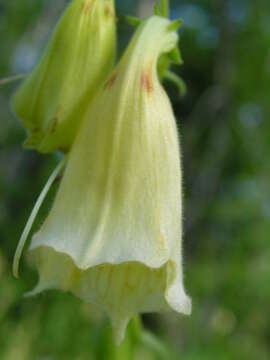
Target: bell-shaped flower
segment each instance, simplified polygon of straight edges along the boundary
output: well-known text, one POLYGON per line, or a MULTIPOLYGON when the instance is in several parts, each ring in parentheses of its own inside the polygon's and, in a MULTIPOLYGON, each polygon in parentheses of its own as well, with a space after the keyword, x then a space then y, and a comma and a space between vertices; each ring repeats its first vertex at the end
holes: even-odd
POLYGON ((12 106, 14 111, 28 131, 28 137, 25 143, 25 147, 35 149, 41 152, 48 152, 57 150, 67 152, 73 142, 83 114, 87 105, 99 87, 108 76, 112 69, 116 46, 114 0, 73 0, 64 13, 59 22, 39 63, 14 94, 12 101, 12 106))
POLYGON ((69 291, 106 312, 111 319, 114 333, 118 342, 122 340, 128 320, 138 313, 166 311, 172 309, 180 313, 191 314, 191 302, 185 293, 183 283, 181 238, 182 234, 182 214, 181 173, 177 127, 170 102, 159 80, 156 66, 162 54, 172 52, 177 45, 178 37, 168 19, 153 16, 140 25, 119 64, 91 104, 73 145, 62 181, 50 214, 38 232, 32 238, 29 255, 33 258, 39 272, 40 280, 32 294, 53 288, 69 291))

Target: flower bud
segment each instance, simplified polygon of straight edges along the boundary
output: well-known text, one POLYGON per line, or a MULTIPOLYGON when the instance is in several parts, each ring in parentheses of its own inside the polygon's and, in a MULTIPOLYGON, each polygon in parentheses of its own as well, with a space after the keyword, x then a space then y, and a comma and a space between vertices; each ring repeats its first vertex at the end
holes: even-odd
POLYGON ((12 100, 13 109, 24 125, 28 130, 28 137, 24 144, 26 148, 36 149, 41 152, 48 152, 57 150, 67 152, 73 142, 83 114, 88 104, 99 87, 104 81, 112 69, 116 46, 115 41, 115 23, 114 0, 73 0, 61 18, 50 40, 46 50, 39 63, 32 72, 17 90, 12 100))
POLYGON ((94 304, 107 313, 112 322, 115 335, 118 342, 122 340, 128 320, 138 313, 173 310, 186 314, 191 313, 191 302, 185 293, 183 284, 181 238, 182 224, 181 173, 177 129, 171 105, 158 77, 157 64, 161 55, 174 49, 179 36, 169 28, 170 21, 153 15, 139 27, 119 64, 93 101, 79 131, 69 156, 65 173, 50 214, 41 228, 33 237, 30 248, 30 254, 34 259, 40 275, 39 283, 33 293, 37 293, 45 289, 54 288, 70 291, 90 303, 94 304))

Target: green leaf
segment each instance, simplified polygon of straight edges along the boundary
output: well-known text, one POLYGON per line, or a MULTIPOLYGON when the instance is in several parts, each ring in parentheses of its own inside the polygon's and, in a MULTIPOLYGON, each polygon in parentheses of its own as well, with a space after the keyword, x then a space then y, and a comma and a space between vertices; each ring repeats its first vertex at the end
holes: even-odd
POLYGON ((141 23, 141 20, 139 18, 132 16, 125 16, 125 19, 128 24, 134 27, 138 27, 141 23))
POLYGON ((178 65, 180 65, 184 62, 183 61, 179 48, 176 47, 168 53, 168 56, 170 60, 174 63, 178 65))
POLYGON ((177 75, 171 71, 169 70, 168 69, 163 77, 172 83, 178 88, 179 94, 180 96, 184 96, 185 95, 187 90, 186 85, 182 78, 177 75))
POLYGON ((178 30, 179 27, 183 24, 183 20, 182 19, 178 19, 173 21, 169 24, 168 29, 170 31, 174 31, 178 30))
POLYGON ((62 171, 66 163, 66 158, 63 158, 58 165, 49 178, 47 182, 39 196, 37 201, 35 205, 27 222, 18 244, 15 254, 13 262, 13 273, 16 278, 20 277, 19 276, 19 262, 26 242, 29 234, 33 225, 40 208, 44 201, 52 185, 56 179, 62 171))

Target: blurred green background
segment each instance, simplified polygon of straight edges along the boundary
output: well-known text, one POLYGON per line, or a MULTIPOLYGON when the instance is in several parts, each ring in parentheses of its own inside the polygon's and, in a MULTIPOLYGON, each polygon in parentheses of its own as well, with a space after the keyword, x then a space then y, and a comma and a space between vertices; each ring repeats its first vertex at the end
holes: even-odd
MULTIPOLYGON (((168 352, 151 338, 138 341, 134 324, 130 326, 125 343, 118 349, 112 344, 109 326, 101 314, 92 314, 87 305, 70 295, 52 291, 30 299, 23 298, 24 293, 32 288, 38 276, 30 267, 25 256, 22 263, 20 280, 15 280, 11 274, 12 258, 22 230, 39 192, 57 162, 54 156, 42 156, 30 151, 22 151, 21 144, 25 136, 24 129, 11 113, 9 103, 16 84, 0 87, 0 360, 113 359, 254 360, 270 359, 270 175, 270 0, 171 0, 171 17, 184 19, 184 25, 180 31, 181 36, 180 45, 185 65, 176 69, 186 82, 188 89, 186 96, 180 99, 175 88, 169 84, 165 84, 172 100, 179 127, 184 171, 185 206, 184 264, 186 289, 193 299, 193 313, 191 317, 151 314, 143 317, 144 326, 162 341, 168 352)), ((68 0, 0 0, 0 78, 29 71, 37 61, 55 23, 68 0)), ((116 0, 119 17, 119 49, 123 49, 133 30, 122 21, 122 14, 145 16, 151 12, 153 1, 140 0, 116 0)), ((35 230, 41 223, 53 202, 54 188, 36 221, 35 230)))

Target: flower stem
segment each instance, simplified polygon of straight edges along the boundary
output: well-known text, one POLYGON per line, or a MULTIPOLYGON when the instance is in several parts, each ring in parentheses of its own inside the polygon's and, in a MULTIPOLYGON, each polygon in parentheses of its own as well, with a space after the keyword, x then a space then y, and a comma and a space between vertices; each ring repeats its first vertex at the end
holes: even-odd
POLYGON ((160 8, 162 16, 163 16, 167 18, 169 17, 169 0, 160 0, 160 8))
POLYGON ((22 253, 25 244, 32 227, 39 210, 46 196, 52 185, 63 168, 66 162, 66 158, 63 158, 61 162, 58 165, 49 178, 45 186, 40 194, 36 203, 29 218, 22 234, 18 245, 15 254, 13 262, 13 273, 16 278, 20 277, 19 276, 19 263, 22 253))

